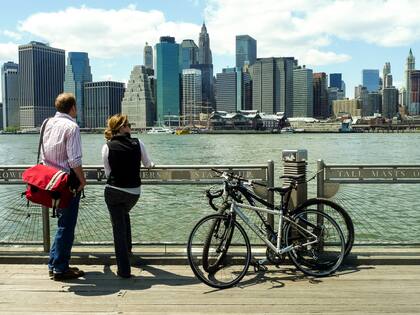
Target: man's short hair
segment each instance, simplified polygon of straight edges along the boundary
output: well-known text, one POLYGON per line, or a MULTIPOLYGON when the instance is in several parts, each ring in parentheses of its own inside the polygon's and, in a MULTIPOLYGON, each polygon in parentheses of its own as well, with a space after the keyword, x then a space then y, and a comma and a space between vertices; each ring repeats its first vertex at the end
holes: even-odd
POLYGON ((76 105, 76 100, 73 94, 71 93, 62 93, 57 96, 57 97, 55 101, 55 106, 58 112, 64 113, 68 114, 70 111, 72 107, 76 105))

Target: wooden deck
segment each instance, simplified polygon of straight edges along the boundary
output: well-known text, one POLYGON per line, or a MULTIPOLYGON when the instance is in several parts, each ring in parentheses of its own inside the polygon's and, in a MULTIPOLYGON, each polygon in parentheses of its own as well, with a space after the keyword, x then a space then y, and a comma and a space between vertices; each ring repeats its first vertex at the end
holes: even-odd
POLYGON ((220 291, 206 286, 195 279, 188 265, 183 264, 171 265, 141 265, 132 268, 135 277, 128 279, 121 279, 115 276, 115 265, 77 265, 86 272, 85 278, 64 282, 56 282, 49 279, 46 266, 40 263, 32 264, 0 264, 0 314, 174 314, 304 314, 308 313, 329 314, 420 314, 420 262, 419 248, 413 251, 406 250, 407 255, 390 257, 385 250, 376 255, 376 264, 370 264, 368 259, 359 261, 366 263, 358 264, 349 263, 334 276, 316 279, 305 277, 290 266, 270 266, 267 272, 254 272, 251 267, 247 276, 237 287, 220 291), (385 258, 382 264, 380 257, 385 258))

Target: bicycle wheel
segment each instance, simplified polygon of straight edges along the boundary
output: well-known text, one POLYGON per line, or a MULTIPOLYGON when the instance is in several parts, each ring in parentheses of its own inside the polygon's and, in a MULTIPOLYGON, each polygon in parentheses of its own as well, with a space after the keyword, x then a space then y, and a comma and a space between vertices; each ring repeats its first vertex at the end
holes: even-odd
POLYGON ((202 264, 205 271, 211 273, 217 270, 218 266, 220 265, 224 258, 229 248, 233 234, 234 230, 234 226, 231 221, 233 219, 230 215, 229 220, 221 219, 213 220, 206 239, 204 244, 203 251, 202 264), (210 250, 214 247, 214 251, 210 250))
POLYGON ((324 212, 328 215, 334 219, 341 229, 343 233, 345 239, 346 245, 344 258, 350 253, 353 246, 355 237, 354 227, 353 222, 350 216, 346 210, 336 203, 327 199, 319 198, 312 198, 297 207, 291 214, 297 213, 304 210, 315 209, 324 212))
POLYGON ((238 283, 245 275, 248 269, 251 258, 251 250, 250 243, 245 231, 237 221, 233 220, 227 215, 212 214, 203 218, 196 224, 191 233, 188 240, 187 250, 188 260, 191 268, 194 273, 201 281, 210 286, 216 288, 228 288, 238 283))
POLYGON ((292 222, 288 222, 285 227, 285 240, 286 246, 294 246, 295 248, 288 252, 289 257, 298 269, 308 275, 320 277, 329 275, 336 271, 342 262, 345 252, 345 240, 342 232, 339 226, 330 216, 323 212, 316 210, 302 210, 291 217, 292 222))

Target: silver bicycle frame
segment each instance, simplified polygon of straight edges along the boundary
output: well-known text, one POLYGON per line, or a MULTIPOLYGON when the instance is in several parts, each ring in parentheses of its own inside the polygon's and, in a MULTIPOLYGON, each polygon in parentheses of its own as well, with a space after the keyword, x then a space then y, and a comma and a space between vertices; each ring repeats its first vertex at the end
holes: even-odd
POLYGON ((236 213, 242 220, 263 242, 272 250, 278 255, 286 253, 296 248, 302 246, 306 246, 318 242, 318 237, 314 234, 300 225, 291 220, 283 215, 283 210, 275 210, 247 205, 238 203, 232 199, 230 211, 236 213), (262 212, 279 216, 278 224, 276 246, 266 237, 266 233, 258 226, 253 222, 250 219, 241 209, 246 209, 251 210, 257 212, 262 212), (291 245, 281 248, 282 232, 283 220, 288 221, 299 229, 306 232, 315 238, 314 240, 300 245, 291 245))

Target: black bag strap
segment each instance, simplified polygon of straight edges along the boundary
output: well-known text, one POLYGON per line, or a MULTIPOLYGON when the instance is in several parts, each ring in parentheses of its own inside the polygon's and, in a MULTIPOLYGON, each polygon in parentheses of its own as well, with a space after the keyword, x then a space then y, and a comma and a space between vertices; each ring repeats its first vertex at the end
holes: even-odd
POLYGON ((43 142, 43 136, 45 129, 47 123, 50 118, 47 118, 43 123, 41 127, 39 142, 37 157, 36 165, 37 164, 39 164, 40 155, 41 149, 43 142))

